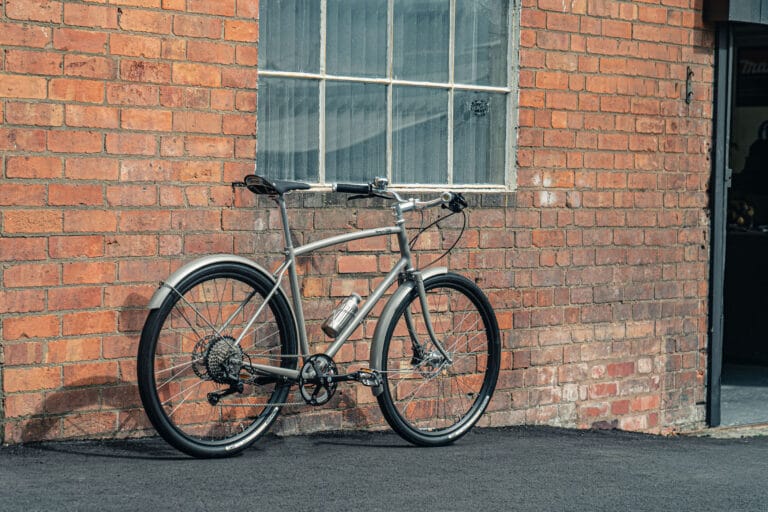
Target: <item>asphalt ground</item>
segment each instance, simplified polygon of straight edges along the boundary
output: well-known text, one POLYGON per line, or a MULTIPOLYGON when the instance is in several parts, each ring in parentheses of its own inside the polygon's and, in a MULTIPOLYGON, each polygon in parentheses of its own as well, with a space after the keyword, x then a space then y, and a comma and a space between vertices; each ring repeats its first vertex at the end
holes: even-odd
POLYGON ((21 511, 52 510, 230 511, 552 511, 768 511, 768 437, 718 439, 686 436, 662 437, 613 431, 579 431, 551 428, 518 427, 499 429, 476 429, 450 447, 416 449, 391 432, 349 432, 290 437, 267 436, 238 457, 220 460, 195 460, 180 454, 158 439, 48 443, 0 448, 0 510, 21 511))

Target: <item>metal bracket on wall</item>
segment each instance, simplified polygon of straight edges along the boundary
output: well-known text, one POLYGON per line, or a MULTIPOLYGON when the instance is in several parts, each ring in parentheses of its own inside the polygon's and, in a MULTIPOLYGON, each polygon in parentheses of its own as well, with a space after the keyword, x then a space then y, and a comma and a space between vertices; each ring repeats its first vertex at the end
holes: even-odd
POLYGON ((686 85, 685 100, 686 104, 690 104, 692 101, 694 95, 692 83, 692 79, 694 75, 694 73, 688 65, 686 73, 686 85))

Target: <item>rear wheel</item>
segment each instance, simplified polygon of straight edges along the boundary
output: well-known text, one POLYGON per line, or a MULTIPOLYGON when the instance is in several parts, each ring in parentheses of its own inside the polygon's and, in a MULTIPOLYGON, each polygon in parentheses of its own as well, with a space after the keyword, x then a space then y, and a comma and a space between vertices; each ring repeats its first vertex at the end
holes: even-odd
POLYGON ((489 403, 497 381, 500 363, 500 345, 497 321, 488 299, 471 280, 456 274, 445 274, 431 277, 425 280, 428 310, 436 338, 447 354, 447 358, 431 340, 425 322, 420 298, 416 288, 398 307, 386 333, 383 349, 384 356, 381 368, 383 391, 378 397, 379 405, 390 426, 404 438, 417 445, 432 446, 448 444, 467 433, 479 419, 489 403))
POLYGON ((143 328, 138 355, 138 384, 145 411, 159 434, 174 447, 194 457, 220 457, 232 455, 248 447, 267 431, 277 416, 290 388, 290 382, 255 372, 252 365, 257 364, 292 368, 296 366, 296 337, 292 313, 283 295, 276 293, 265 307, 265 300, 274 285, 268 277, 248 266, 235 263, 218 263, 200 269, 185 277, 170 293, 159 308, 151 311, 143 328), (247 324, 263 305, 253 325, 247 324), (240 343, 235 342, 246 331, 240 343))

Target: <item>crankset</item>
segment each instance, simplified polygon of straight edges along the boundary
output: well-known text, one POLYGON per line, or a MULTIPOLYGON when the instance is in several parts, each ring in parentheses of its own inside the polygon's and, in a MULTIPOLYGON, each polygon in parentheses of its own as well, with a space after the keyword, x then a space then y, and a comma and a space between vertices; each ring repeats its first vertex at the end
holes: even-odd
POLYGON ((338 382, 357 382, 369 387, 375 387, 381 385, 381 377, 378 371, 367 369, 361 369, 352 373, 340 375, 332 358, 324 354, 319 354, 308 358, 300 373, 299 382, 300 393, 305 402, 313 406, 322 405, 330 401, 336 390, 338 382))

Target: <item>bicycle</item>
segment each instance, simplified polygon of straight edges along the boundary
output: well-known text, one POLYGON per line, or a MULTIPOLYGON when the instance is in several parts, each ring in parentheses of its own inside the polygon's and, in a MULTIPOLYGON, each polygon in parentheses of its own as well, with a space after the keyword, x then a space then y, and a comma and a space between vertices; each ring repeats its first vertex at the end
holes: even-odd
POLYGON ((404 198, 387 188, 387 181, 379 177, 368 184, 334 184, 334 192, 353 194, 349 199, 376 197, 393 201, 394 225, 353 231, 294 247, 285 199, 287 193, 311 188, 304 182, 272 181, 251 174, 233 185, 273 198, 278 205, 285 239, 285 259, 273 274, 246 257, 224 254, 205 256, 182 266, 157 288, 151 299, 138 350, 138 385, 143 406, 155 430, 173 447, 196 458, 227 457, 246 449, 269 429, 286 403, 290 389, 296 384, 304 403, 316 406, 329 402, 341 382, 357 382, 370 387, 388 424, 407 441, 420 446, 447 445, 469 432, 483 414, 493 394, 500 368, 500 337, 496 317, 488 298, 473 281, 439 266, 418 270, 414 266, 403 214, 441 206, 450 212, 425 228, 423 222, 415 238, 438 221, 461 212, 466 226, 466 201, 460 193, 445 192, 430 202, 404 198), (401 257, 364 302, 357 293, 343 300, 323 325, 323 331, 334 340, 323 354, 310 353, 296 259, 321 249, 362 238, 396 236, 401 257), (343 375, 332 358, 395 282, 399 285, 389 297, 377 321, 370 348, 370 367, 343 375), (290 303, 282 286, 287 272, 291 298, 290 303))

